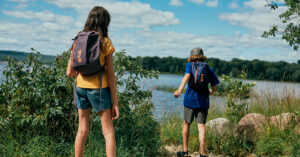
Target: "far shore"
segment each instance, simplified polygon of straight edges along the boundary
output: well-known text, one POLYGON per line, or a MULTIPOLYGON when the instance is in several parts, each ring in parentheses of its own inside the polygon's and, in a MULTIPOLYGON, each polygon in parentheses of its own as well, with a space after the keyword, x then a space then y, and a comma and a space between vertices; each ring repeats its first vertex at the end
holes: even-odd
MULTIPOLYGON (((299 84, 300 84, 300 82, 296 82, 286 81, 280 81, 266 80, 262 80, 256 79, 258 80, 252 79, 247 79, 247 81, 254 81, 252 82, 259 81, 273 82, 276 83, 289 83, 296 84, 294 83, 299 84)), ((175 73, 163 72, 159 72, 159 74, 170 75, 178 76, 182 76, 185 74, 183 73, 175 73)), ((222 78, 221 75, 220 78, 222 78)))

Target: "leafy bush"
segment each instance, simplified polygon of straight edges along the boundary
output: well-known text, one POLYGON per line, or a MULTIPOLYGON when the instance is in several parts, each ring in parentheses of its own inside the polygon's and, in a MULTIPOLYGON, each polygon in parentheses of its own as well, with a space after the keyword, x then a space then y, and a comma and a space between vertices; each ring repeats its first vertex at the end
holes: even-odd
MULTIPOLYGON (((66 77, 65 72, 70 54, 70 52, 64 52, 60 55, 56 57, 55 63, 47 65, 40 61, 41 54, 34 50, 23 63, 10 58, 7 66, 4 72, 5 80, 0 86, 0 131, 4 133, 0 135, 0 154, 12 156, 18 155, 39 156, 72 156, 74 151, 72 148, 77 128, 77 114, 72 104, 73 96, 73 78, 66 77)), ((159 129, 159 125, 154 118, 152 114, 153 105, 151 101, 152 94, 151 91, 142 91, 136 83, 142 78, 150 79, 159 77, 157 71, 148 71, 143 69, 130 60, 123 51, 115 54, 114 61, 118 90, 120 109, 120 118, 114 122, 116 134, 117 148, 118 156, 152 156, 160 150, 161 145, 159 129)), ((87 141, 86 156, 94 156, 96 154, 103 156, 105 151, 105 143, 101 131, 100 119, 98 115, 93 113, 91 131, 87 141)))
POLYGON ((1 107, 0 120, 2 129, 9 129, 13 135, 19 134, 21 132, 25 134, 39 135, 44 136, 44 135, 53 137, 53 140, 62 141, 73 141, 75 126, 74 119, 75 121, 75 114, 72 103, 72 80, 64 77, 65 71, 60 62, 58 61, 52 65, 46 65, 40 61, 41 54, 33 49, 34 53, 30 53, 26 61, 22 62, 18 62, 10 57, 7 66, 3 73, 5 77, 5 81, 0 84, 1 107))
POLYGON ((249 98, 250 94, 250 88, 254 86, 256 84, 254 83, 245 83, 246 77, 247 79, 247 75, 244 71, 241 75, 239 75, 237 79, 233 79, 229 76, 227 76, 223 75, 223 80, 227 86, 225 91, 227 91, 226 99, 227 109, 227 116, 231 122, 235 123, 235 124, 239 122, 239 121, 248 111, 248 105, 247 99, 249 98))

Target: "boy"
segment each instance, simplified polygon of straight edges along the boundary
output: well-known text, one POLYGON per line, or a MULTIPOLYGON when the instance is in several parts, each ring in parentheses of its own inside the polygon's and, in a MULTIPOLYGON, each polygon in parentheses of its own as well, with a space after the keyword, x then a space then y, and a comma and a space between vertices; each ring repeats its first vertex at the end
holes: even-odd
POLYGON ((184 115, 183 134, 183 138, 184 152, 177 152, 177 156, 184 157, 188 156, 188 149, 189 129, 190 125, 195 118, 198 125, 199 136, 200 146, 200 157, 206 157, 205 150, 205 143, 206 129, 205 125, 207 117, 209 106, 209 95, 212 95, 217 89, 217 84, 219 84, 219 81, 217 77, 212 68, 208 67, 208 66, 205 62, 207 58, 204 55, 202 48, 195 48, 191 50, 190 58, 189 56, 188 61, 186 65, 186 71, 181 83, 178 89, 174 93, 174 97, 179 97, 186 83, 188 82, 188 87, 184 97, 184 115), (212 84, 211 85, 212 89, 208 89, 208 83, 212 84))

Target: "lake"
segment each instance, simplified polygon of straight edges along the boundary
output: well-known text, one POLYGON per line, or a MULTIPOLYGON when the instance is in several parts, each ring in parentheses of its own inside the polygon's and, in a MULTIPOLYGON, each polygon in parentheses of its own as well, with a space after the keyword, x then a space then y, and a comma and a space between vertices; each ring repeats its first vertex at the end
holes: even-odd
MULTIPOLYGON (((174 75, 160 74, 158 79, 148 80, 144 79, 139 83, 143 89, 151 90, 153 95, 152 100, 155 106, 154 114, 157 119, 161 118, 163 114, 178 112, 182 115, 183 101, 183 94, 177 99, 173 97, 173 93, 159 91, 152 89, 156 86, 178 86, 181 82, 182 76, 174 75)), ((270 93, 276 97, 285 97, 286 93, 291 92, 295 96, 300 98, 300 83, 277 82, 267 81, 248 80, 245 82, 256 82, 256 86, 252 87, 254 92, 260 94, 265 94, 270 93)), ((225 97, 215 96, 210 96, 210 103, 214 105, 215 109, 222 109, 224 105, 225 101, 225 97)), ((0 63, 0 79, 3 79, 3 71, 7 63, 0 63)))

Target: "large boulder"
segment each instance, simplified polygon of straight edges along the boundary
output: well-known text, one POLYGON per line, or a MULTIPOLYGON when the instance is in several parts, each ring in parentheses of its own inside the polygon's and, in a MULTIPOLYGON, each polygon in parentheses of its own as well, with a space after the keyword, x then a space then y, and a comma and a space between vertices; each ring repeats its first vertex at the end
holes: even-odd
POLYGON ((235 135, 240 136, 246 136, 247 140, 252 141, 254 138, 256 133, 258 133, 262 131, 264 125, 267 124, 267 119, 264 115, 256 113, 250 113, 252 114, 248 114, 240 120, 236 129, 236 131, 235 135))
POLYGON ((218 119, 214 119, 207 122, 206 125, 208 127, 209 131, 217 134, 218 135, 228 135, 230 132, 230 121, 228 119, 224 118, 216 118, 218 119))
POLYGON ((299 121, 299 119, 297 115, 293 113, 282 113, 282 114, 274 116, 271 116, 269 119, 270 124, 275 126, 278 127, 283 130, 290 126, 297 124, 299 121))
POLYGON ((294 129, 295 133, 296 134, 300 135, 300 123, 298 123, 294 129))

